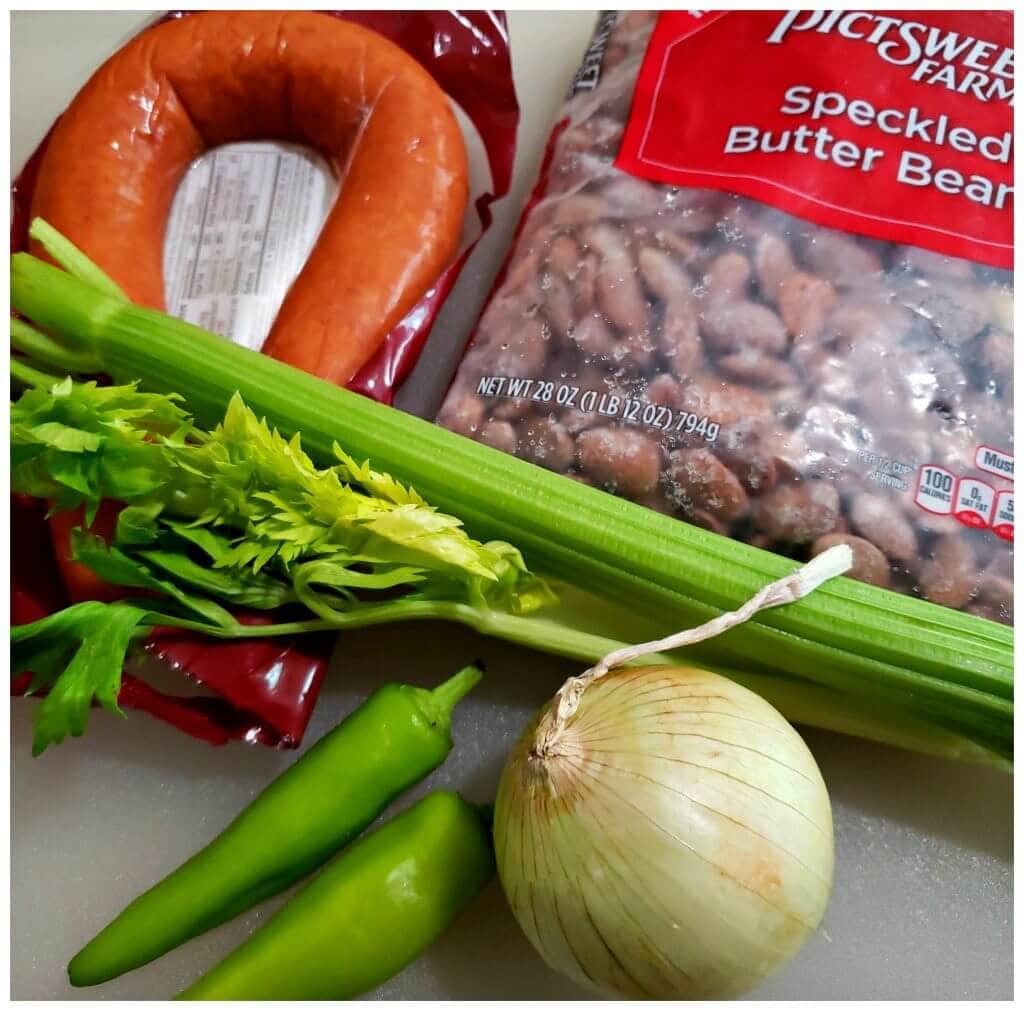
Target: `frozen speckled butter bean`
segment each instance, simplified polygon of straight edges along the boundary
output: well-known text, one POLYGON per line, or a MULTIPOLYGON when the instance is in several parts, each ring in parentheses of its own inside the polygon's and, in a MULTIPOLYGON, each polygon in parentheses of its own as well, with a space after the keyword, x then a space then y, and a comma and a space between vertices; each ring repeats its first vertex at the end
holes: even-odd
POLYGON ((585 431, 577 437, 577 450, 581 469, 597 483, 612 487, 630 497, 639 497, 651 492, 657 486, 661 465, 661 456, 656 442, 648 436, 626 429, 604 427, 585 431))
POLYGON ((901 562, 908 562, 917 556, 917 540, 913 527, 904 514, 897 510, 893 501, 885 496, 863 492, 855 497, 850 508, 851 523, 861 536, 874 544, 888 556, 901 562))
POLYGON ((754 522, 756 527, 775 541, 805 544, 834 529, 839 517, 839 496, 833 485, 819 481, 803 481, 798 483, 778 487, 757 499, 754 505, 754 522))
POLYGON ((727 525, 748 511, 748 498, 743 486, 731 470, 708 449, 684 449, 671 454, 666 474, 666 480, 670 498, 684 514, 707 513, 727 525))
POLYGON ((841 544, 849 547, 853 556, 853 565, 847 575, 851 578, 886 588, 890 582, 889 563, 886 557, 875 545, 864 539, 844 532, 825 534, 815 540, 811 549, 812 556, 818 555, 832 547, 841 544))

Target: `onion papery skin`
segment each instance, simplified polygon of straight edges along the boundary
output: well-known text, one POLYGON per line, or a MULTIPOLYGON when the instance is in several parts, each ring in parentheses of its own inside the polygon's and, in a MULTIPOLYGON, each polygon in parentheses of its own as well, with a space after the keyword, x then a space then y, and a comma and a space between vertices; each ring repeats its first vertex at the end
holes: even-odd
POLYGON ((510 755, 499 784, 494 829, 499 876, 513 913, 533 945, 549 965, 587 987, 626 998, 713 999, 745 994, 794 955, 822 920, 831 890, 834 853, 831 808, 826 787, 812 755, 797 732, 762 698, 721 676, 697 669, 660 666, 618 669, 586 687, 577 710, 559 729, 551 730, 557 698, 537 716, 510 755))

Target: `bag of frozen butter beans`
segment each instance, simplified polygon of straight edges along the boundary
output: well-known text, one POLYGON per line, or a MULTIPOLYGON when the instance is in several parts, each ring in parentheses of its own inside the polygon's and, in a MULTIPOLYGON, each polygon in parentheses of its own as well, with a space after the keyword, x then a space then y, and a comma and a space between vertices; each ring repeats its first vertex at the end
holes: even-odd
POLYGON ((794 558, 806 559, 841 541, 852 546, 856 578, 1006 623, 1012 623, 1013 464, 1012 113, 1013 79, 1012 21, 1009 12, 615 12, 603 14, 558 123, 513 248, 439 413, 438 423, 495 447, 674 517, 794 558))

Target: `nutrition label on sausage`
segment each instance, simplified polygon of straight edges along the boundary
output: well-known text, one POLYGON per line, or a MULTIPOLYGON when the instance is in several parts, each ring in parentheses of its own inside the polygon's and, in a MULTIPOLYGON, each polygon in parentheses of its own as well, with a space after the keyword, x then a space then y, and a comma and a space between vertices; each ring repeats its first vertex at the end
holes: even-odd
POLYGON ((287 291, 309 254, 336 195, 338 186, 326 163, 304 147, 275 143, 243 143, 226 145, 208 152, 190 167, 174 198, 165 241, 164 270, 169 313, 222 335, 249 349, 260 350, 287 291))
POLYGON ((708 443, 714 443, 720 434, 720 424, 707 417, 632 397, 547 380, 504 376, 484 376, 478 381, 476 391, 480 397, 523 400, 587 414, 593 414, 601 418, 663 431, 695 435, 708 443))

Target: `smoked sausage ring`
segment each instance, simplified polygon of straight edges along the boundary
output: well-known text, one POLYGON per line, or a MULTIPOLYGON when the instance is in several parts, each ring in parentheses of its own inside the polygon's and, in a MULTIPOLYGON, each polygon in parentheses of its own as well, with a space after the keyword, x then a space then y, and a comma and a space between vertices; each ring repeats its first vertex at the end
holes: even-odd
POLYGON ((457 250, 468 191, 466 152, 460 130, 443 90, 414 59, 375 31, 318 12, 206 12, 162 23, 141 33, 103 65, 78 94, 54 129, 40 167, 31 214, 44 218, 93 258, 137 303, 164 309, 163 242, 173 195, 188 165, 207 148, 235 141, 267 139, 304 143, 324 154, 342 180, 341 190, 308 260, 286 296, 263 350, 279 359, 341 385, 348 382, 440 274, 457 250))

